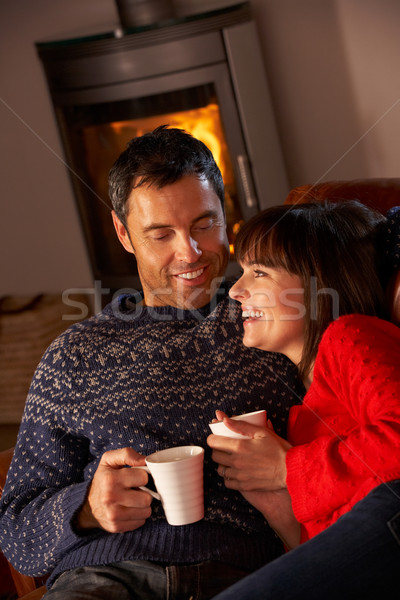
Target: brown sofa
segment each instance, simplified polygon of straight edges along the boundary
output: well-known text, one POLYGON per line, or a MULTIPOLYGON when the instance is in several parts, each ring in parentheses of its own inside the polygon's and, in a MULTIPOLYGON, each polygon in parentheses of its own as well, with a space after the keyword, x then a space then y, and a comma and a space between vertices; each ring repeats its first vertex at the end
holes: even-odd
MULTIPOLYGON (((309 184, 296 187, 291 190, 285 200, 285 204, 295 204, 315 201, 320 202, 327 200, 339 202, 349 200, 358 200, 364 204, 385 214, 391 207, 400 206, 400 178, 376 178, 374 179, 361 179, 345 181, 341 180, 318 183, 313 185, 309 184)), ((400 326, 400 269, 393 276, 388 286, 387 293, 391 311, 391 320, 400 326)))

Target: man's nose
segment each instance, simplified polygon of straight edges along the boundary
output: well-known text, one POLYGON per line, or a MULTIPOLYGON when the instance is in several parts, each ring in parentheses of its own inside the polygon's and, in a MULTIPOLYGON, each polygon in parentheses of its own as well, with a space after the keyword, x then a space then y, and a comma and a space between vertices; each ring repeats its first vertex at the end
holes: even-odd
POLYGON ((176 241, 177 245, 175 252, 175 256, 177 260, 184 262, 191 263, 196 262, 202 254, 202 250, 198 246, 198 242, 189 235, 183 235, 178 237, 176 241))

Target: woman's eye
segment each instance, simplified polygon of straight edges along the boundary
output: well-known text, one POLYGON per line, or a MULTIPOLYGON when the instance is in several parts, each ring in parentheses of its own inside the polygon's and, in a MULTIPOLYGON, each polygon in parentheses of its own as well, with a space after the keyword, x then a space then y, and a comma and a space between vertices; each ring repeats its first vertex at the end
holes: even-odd
POLYGON ((267 273, 263 271, 259 270, 254 270, 254 274, 255 278, 264 277, 268 276, 267 275, 267 273))

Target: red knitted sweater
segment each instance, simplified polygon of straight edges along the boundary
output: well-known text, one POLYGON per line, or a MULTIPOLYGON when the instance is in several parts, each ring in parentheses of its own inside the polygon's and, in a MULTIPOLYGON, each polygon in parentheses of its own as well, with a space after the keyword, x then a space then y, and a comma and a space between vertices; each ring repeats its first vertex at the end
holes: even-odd
POLYGON ((296 517, 303 526, 302 541, 314 536, 333 523, 371 490, 382 482, 400 478, 400 328, 378 318, 359 315, 347 315, 332 323, 323 335, 315 365, 313 381, 302 406, 291 407, 287 438, 295 446, 287 453, 287 484, 296 517))

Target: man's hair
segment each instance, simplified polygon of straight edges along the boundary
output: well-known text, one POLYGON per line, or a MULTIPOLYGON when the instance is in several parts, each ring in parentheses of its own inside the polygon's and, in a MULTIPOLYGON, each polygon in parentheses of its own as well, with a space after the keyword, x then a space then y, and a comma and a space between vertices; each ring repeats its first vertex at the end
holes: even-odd
POLYGON ((299 365, 300 376, 304 378, 308 373, 315 358, 322 335, 330 322, 342 315, 357 313, 375 316, 386 317, 385 298, 380 279, 381 266, 377 247, 386 219, 379 213, 356 201, 333 202, 278 206, 266 209, 247 222, 238 233, 235 244, 236 257, 241 262, 251 262, 273 268, 281 268, 301 278, 304 289, 305 327, 303 355, 299 365), (339 301, 338 314, 333 314, 332 299, 334 295, 339 301))
POLYGON ((128 199, 133 189, 143 186, 154 186, 158 189, 176 182, 186 175, 193 175, 208 180, 221 202, 224 210, 224 186, 221 173, 210 151, 205 144, 188 133, 181 129, 173 128, 163 125, 151 132, 132 139, 125 150, 115 162, 109 173, 109 194, 114 210, 121 222, 125 224, 128 211, 128 199))

